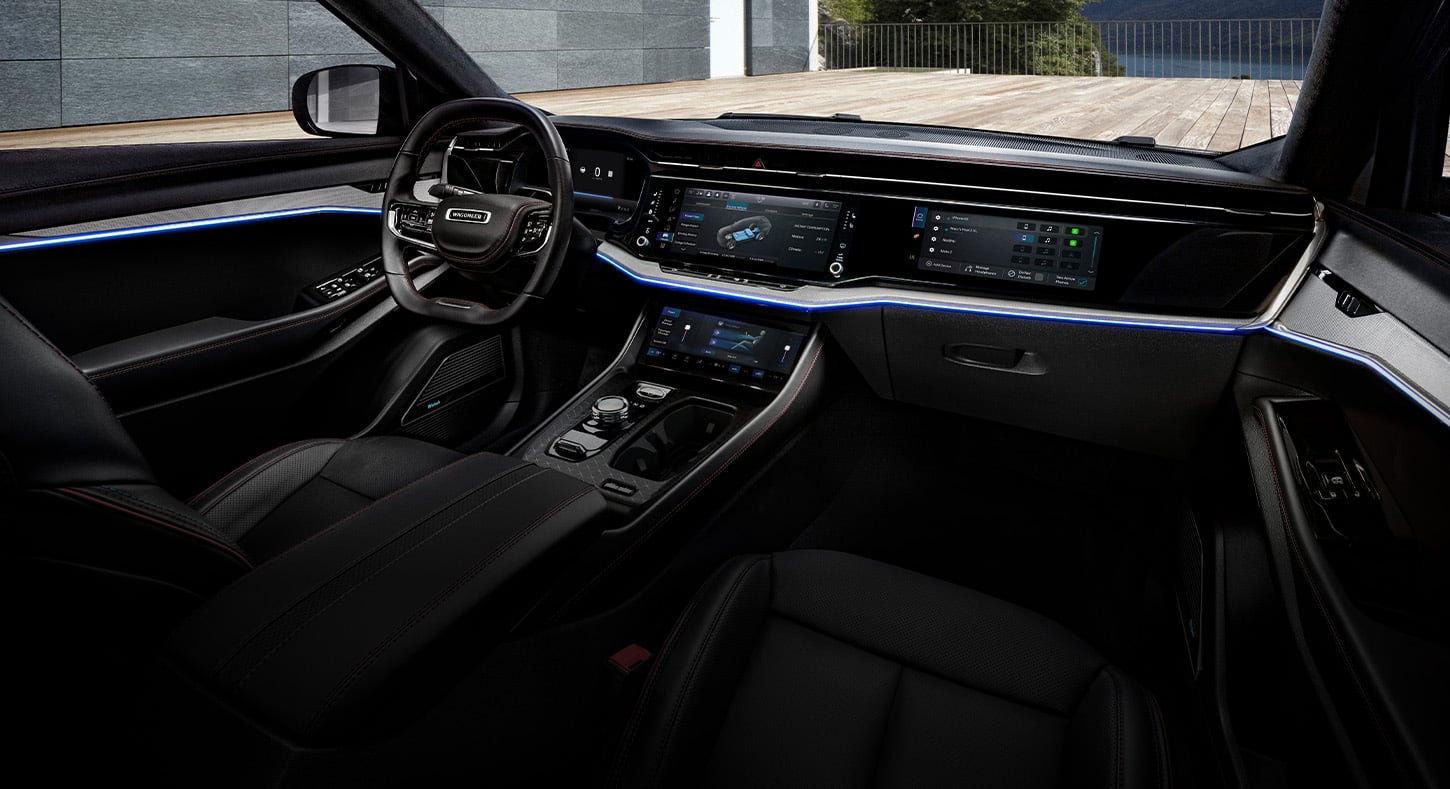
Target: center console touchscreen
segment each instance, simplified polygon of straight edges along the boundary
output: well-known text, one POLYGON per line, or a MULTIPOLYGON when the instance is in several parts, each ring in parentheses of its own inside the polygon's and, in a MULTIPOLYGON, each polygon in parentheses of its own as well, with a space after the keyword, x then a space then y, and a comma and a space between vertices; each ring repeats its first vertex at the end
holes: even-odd
POLYGON ((646 364, 693 372, 701 372, 726 380, 737 380, 744 383, 783 383, 797 361, 805 341, 804 328, 788 329, 716 315, 665 306, 656 318, 639 360, 646 364))

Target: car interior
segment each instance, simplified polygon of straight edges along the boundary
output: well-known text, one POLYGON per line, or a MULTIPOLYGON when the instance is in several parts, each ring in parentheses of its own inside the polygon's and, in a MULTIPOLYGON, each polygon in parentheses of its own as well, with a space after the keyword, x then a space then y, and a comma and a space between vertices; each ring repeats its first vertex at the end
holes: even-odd
POLYGON ((552 115, 509 97, 419 5, 386 0, 322 1, 395 65, 347 67, 379 87, 376 130, 330 128, 316 116, 320 71, 297 80, 293 111, 315 139, 7 151, 0 176, 0 477, 10 771, 61 783, 131 778, 155 785, 938 786, 1437 786, 1450 780, 1450 511, 1438 488, 1450 478, 1450 223, 1443 214, 1450 9, 1414 0, 1393 13, 1367 0, 1331 0, 1288 135, 1229 154, 832 117, 724 113, 704 120, 552 115))

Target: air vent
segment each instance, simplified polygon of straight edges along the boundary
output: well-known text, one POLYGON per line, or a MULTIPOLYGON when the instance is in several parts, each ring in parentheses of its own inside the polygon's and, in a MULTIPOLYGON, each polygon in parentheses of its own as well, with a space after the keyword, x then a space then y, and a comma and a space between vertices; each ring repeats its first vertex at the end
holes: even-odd
POLYGON ((504 373, 502 341, 498 335, 447 356, 434 372, 402 419, 403 425, 443 409, 463 396, 501 380, 504 373))

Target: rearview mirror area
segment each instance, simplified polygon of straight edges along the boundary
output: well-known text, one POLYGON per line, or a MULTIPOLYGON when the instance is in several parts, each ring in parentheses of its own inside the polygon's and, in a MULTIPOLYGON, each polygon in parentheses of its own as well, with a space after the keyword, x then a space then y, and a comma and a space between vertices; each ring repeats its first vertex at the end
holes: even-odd
POLYGON ((341 65, 322 69, 304 74, 294 83, 292 95, 293 113, 300 127, 310 134, 333 137, 375 136, 400 133, 402 125, 397 97, 396 71, 389 67, 373 65, 341 65))

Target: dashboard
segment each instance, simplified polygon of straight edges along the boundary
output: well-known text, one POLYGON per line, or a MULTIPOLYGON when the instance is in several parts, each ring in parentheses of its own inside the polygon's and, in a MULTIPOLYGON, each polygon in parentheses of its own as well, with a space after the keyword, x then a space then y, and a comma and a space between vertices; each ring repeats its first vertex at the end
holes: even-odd
MULTIPOLYGON (((1093 144, 1037 140, 972 131, 889 125, 807 123, 745 118, 704 121, 656 121, 616 118, 557 118, 556 123, 570 150, 576 213, 605 238, 610 256, 633 270, 680 280, 711 280, 809 306, 868 292, 972 296, 1017 303, 1239 320, 1257 314, 1308 248, 1314 232, 1314 202, 1306 192, 1230 170, 1208 158, 1165 151, 1137 151, 1093 144)), ((509 170, 508 142, 499 136, 464 136, 451 148, 449 169, 484 187, 512 178, 542 184, 536 173, 509 170)))

